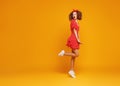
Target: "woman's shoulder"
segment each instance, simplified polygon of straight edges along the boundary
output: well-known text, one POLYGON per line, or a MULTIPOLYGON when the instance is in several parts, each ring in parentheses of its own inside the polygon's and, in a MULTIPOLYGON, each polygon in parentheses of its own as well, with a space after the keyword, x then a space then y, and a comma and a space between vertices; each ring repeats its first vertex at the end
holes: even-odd
POLYGON ((71 22, 75 22, 74 18, 73 20, 72 18, 71 22))
POLYGON ((77 25, 77 23, 73 18, 71 21, 71 24, 73 24, 77 25))
POLYGON ((75 20, 73 19, 69 22, 72 24, 76 23, 75 22, 75 20))

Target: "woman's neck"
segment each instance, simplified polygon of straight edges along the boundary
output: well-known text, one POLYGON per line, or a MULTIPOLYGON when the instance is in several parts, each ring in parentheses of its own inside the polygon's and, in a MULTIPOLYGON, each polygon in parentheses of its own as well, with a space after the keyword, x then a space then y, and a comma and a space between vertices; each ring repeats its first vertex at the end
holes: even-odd
POLYGON ((75 21, 77 24, 77 26, 78 24, 79 26, 78 21, 76 18, 75 21))

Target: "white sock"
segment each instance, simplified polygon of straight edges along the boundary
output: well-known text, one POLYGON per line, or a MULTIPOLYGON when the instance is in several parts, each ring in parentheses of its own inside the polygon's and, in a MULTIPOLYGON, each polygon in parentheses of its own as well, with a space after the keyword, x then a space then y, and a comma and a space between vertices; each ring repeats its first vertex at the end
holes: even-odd
POLYGON ((71 70, 68 72, 69 74, 72 78, 76 78, 75 73, 73 70, 71 70))
POLYGON ((63 49, 58 55, 59 56, 63 56, 65 52, 63 49))

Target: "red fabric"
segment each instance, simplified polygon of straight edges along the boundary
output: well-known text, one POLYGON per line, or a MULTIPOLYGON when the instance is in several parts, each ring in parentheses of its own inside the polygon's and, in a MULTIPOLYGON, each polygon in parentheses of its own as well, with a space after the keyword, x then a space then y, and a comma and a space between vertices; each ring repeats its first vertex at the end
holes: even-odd
POLYGON ((72 13, 73 12, 77 12, 78 10, 77 9, 73 9, 72 13))
POLYGON ((67 44, 66 45, 72 49, 79 49, 79 44, 74 33, 73 29, 76 29, 78 35, 79 27, 75 21, 76 20, 71 20, 70 26, 71 30, 71 34, 69 38, 67 40, 67 44))

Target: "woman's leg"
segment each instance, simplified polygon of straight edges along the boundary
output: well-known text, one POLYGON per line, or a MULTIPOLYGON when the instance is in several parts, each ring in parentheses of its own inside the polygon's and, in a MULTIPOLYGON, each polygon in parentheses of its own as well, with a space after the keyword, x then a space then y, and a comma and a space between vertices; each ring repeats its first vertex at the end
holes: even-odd
POLYGON ((78 57, 79 55, 78 49, 74 49, 76 50, 72 50, 72 52, 65 52, 64 55, 67 56, 72 56, 74 59, 74 57, 78 57))
POLYGON ((77 56, 72 56, 71 59, 71 65, 70 63, 71 67, 71 68, 69 69, 74 70, 75 60, 75 58, 79 56, 79 54, 78 50, 72 50, 72 54, 73 53, 77 56))
POLYGON ((70 67, 71 67, 68 73, 69 73, 69 74, 72 78, 76 78, 74 70, 74 66, 75 60, 76 57, 72 57, 71 60, 70 67))
POLYGON ((71 77, 73 78, 77 77, 75 75, 74 69, 75 61, 76 57, 80 56, 79 55, 78 49, 74 49, 76 50, 72 50, 72 54, 73 53, 76 55, 74 56, 72 56, 70 64, 70 71, 68 72, 71 77))
POLYGON ((70 56, 75 57, 76 56, 75 53, 71 52, 65 52, 64 55, 66 56, 70 56))
POLYGON ((75 60, 76 57, 73 57, 72 55, 70 65, 70 70, 74 70, 75 60))

